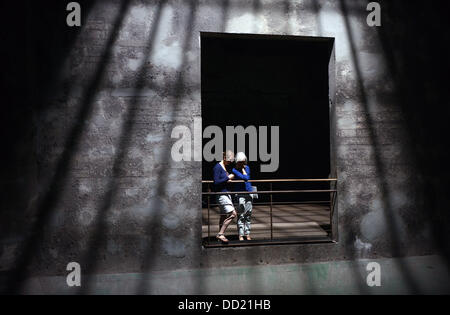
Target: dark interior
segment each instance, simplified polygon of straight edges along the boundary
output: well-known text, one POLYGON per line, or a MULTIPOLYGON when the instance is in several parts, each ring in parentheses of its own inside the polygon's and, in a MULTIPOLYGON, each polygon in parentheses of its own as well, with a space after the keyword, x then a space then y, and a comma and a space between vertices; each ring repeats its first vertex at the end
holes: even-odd
MULTIPOLYGON (((202 33, 201 42, 202 121, 204 127, 215 124, 223 130, 225 149, 225 126, 268 126, 270 140, 270 126, 280 126, 279 167, 275 173, 260 172, 260 161, 249 162, 252 179, 328 178, 330 173, 330 148, 329 89, 328 67, 334 39, 290 36, 271 36, 232 34, 202 33)), ((212 179, 212 168, 216 162, 202 162, 203 180, 212 179)), ((274 189, 293 188, 292 184, 278 184, 274 189)), ((248 136, 246 142, 246 153, 248 157, 248 136)), ((204 138, 203 145, 210 140, 204 138)), ((269 141, 269 153, 272 148, 269 141)), ((310 189, 312 184, 306 184, 310 189)), ((319 184, 313 184, 316 189, 319 184)))

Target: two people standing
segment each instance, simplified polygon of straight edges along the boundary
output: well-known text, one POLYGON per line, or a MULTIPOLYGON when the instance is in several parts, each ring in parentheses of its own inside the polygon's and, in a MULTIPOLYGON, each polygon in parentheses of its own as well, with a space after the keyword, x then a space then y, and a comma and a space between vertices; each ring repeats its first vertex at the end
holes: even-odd
POLYGON ((214 188, 216 192, 223 192, 224 194, 217 195, 217 200, 220 210, 219 232, 216 238, 223 243, 229 243, 224 234, 229 224, 230 224, 236 216, 239 234, 239 240, 244 240, 244 236, 251 241, 250 233, 252 208, 253 197, 249 194, 237 194, 238 207, 237 212, 234 206, 232 196, 227 192, 234 191, 241 191, 252 192, 252 187, 248 180, 250 180, 250 169, 247 164, 247 159, 244 153, 240 152, 236 154, 236 163, 235 167, 231 169, 231 165, 234 161, 234 154, 231 150, 227 150, 223 155, 222 161, 216 164, 213 169, 214 188), (242 180, 245 182, 240 182, 232 183, 233 180, 242 180))

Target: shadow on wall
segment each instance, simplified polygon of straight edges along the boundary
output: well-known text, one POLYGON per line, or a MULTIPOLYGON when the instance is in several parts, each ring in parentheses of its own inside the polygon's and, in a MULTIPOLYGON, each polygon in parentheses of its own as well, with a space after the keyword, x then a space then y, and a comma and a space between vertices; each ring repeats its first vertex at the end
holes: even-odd
MULTIPOLYGON (((415 236, 429 224, 431 228, 433 244, 449 263, 449 241, 448 226, 450 222, 448 208, 449 200, 448 169, 442 162, 449 160, 449 151, 444 141, 444 136, 450 133, 447 120, 449 115, 444 84, 449 67, 448 57, 449 53, 448 45, 449 41, 448 29, 449 23, 443 12, 447 12, 442 3, 408 2, 408 6, 398 1, 394 2, 382 1, 382 27, 376 28, 380 39, 390 75, 394 81, 395 102, 400 108, 405 121, 407 140, 402 145, 408 147, 412 164, 415 165, 413 189, 416 193, 413 202, 413 207, 402 214, 406 224, 406 230, 400 231, 396 223, 395 207, 392 203, 393 193, 389 187, 387 176, 387 166, 381 161, 382 149, 377 143, 374 121, 368 108, 367 93, 365 89, 354 36, 349 19, 348 1, 340 0, 340 6, 345 22, 358 82, 359 91, 375 153, 375 159, 384 216, 389 238, 391 255, 395 257, 407 256, 418 249, 420 252, 433 251, 433 248, 420 248, 426 245, 415 236), (409 238, 406 244, 401 239, 400 233, 407 233, 409 238)), ((402 259, 396 262, 411 293, 420 293, 420 285, 402 259)), ((347 249, 347 254, 355 259, 355 253, 347 249)), ((353 248, 353 244, 347 244, 346 249, 353 248)))
MULTIPOLYGON (((153 212, 152 219, 147 225, 146 230, 150 237, 150 241, 145 249, 142 264, 142 269, 145 273, 151 271, 156 259, 155 253, 160 254, 161 250, 161 229, 162 209, 163 205, 158 202, 158 198, 153 198, 151 205, 153 212)), ((182 57, 180 69, 176 78, 173 92, 174 98, 173 102, 171 103, 170 122, 167 129, 172 130, 176 124, 176 117, 179 112, 185 81, 184 72, 188 63, 188 54, 184 53, 182 57)), ((186 52, 190 50, 190 46, 194 35, 194 26, 197 18, 198 0, 188 0, 188 16, 185 28, 185 34, 182 46, 182 51, 186 52)), ((157 179, 156 196, 165 196, 168 184, 168 167, 162 167, 157 174, 157 179)), ((150 292, 155 289, 147 277, 143 277, 136 289, 136 294, 142 294, 150 292)), ((169 142, 163 149, 158 158, 161 161, 170 161, 171 157, 171 146, 169 142)), ((197 287, 201 286, 200 283, 197 287)))
MULTIPOLYGON (((450 235, 447 230, 450 223, 450 213, 448 209, 450 202, 449 168, 446 162, 450 160, 450 155, 446 138, 450 133, 448 97, 448 75, 450 68, 449 56, 450 52, 450 22, 447 15, 449 4, 445 1, 407 1, 382 1, 382 27, 377 28, 391 77, 394 79, 397 100, 402 111, 411 145, 412 159, 417 167, 415 177, 417 181, 417 202, 422 205, 421 213, 431 225, 432 237, 437 248, 450 265, 450 235)), ((419 227, 422 223, 419 217, 408 222, 414 228, 419 227)))
MULTIPOLYGON (((383 216, 388 233, 389 247, 390 254, 395 257, 401 257, 406 255, 407 250, 401 240, 400 233, 404 233, 407 231, 399 231, 397 222, 398 218, 394 212, 396 210, 392 203, 392 197, 391 186, 387 177, 387 166, 382 158, 382 149, 377 138, 375 128, 375 123, 369 108, 368 96, 365 87, 358 53, 358 49, 356 45, 354 32, 351 25, 349 17, 349 11, 346 0, 340 0, 340 6, 344 21, 351 50, 356 76, 358 91, 364 113, 364 117, 368 128, 374 154, 375 165, 377 174, 377 185, 380 190, 380 197, 382 201, 383 216)), ((412 294, 420 293, 415 279, 408 267, 402 260, 397 260, 401 272, 412 294)), ((349 255, 354 255, 353 249, 349 251, 349 255)), ((353 246, 347 246, 346 248, 353 248, 353 246)))
MULTIPOLYGON (((15 269, 7 275, 7 286, 1 290, 10 293, 17 293, 21 291, 24 279, 28 278, 33 259, 39 253, 46 235, 45 227, 49 225, 57 204, 63 194, 64 184, 68 179, 70 165, 78 148, 85 126, 84 122, 91 116, 94 101, 106 73, 106 69, 112 57, 113 49, 132 1, 125 0, 116 2, 117 10, 99 60, 95 65, 95 71, 78 104, 78 115, 73 119, 74 124, 65 141, 62 154, 58 157, 53 175, 50 179, 48 187, 38 192, 36 179, 39 166, 33 166, 36 162, 34 151, 38 145, 33 134, 33 112, 44 111, 49 97, 54 97, 51 82, 59 77, 58 70, 62 67, 81 28, 67 35, 65 24, 66 12, 64 3, 59 2, 58 6, 51 9, 27 1, 20 6, 7 9, 13 12, 28 11, 30 19, 26 25, 18 28, 29 41, 20 48, 20 53, 30 51, 21 58, 31 65, 43 65, 30 73, 25 66, 14 82, 9 82, 11 87, 20 87, 23 81, 31 85, 23 87, 33 97, 22 102, 11 102, 11 107, 17 111, 17 120, 27 133, 17 130, 17 135, 28 137, 22 141, 27 145, 34 143, 33 147, 22 146, 15 138, 10 146, 19 149, 19 154, 14 150, 11 155, 11 164, 16 165, 18 159, 27 166, 33 165, 29 175, 33 195, 42 194, 36 202, 33 222, 18 222, 16 226, 22 228, 24 237, 17 251, 18 255, 14 263, 15 269), (50 12, 47 17, 48 23, 31 30, 31 25, 37 24, 42 15, 31 15, 40 12, 50 12), (23 151, 29 155, 28 159, 18 155, 23 151), (26 117, 20 115, 29 110, 26 117)), ((134 90, 136 96, 131 99, 128 111, 125 116, 112 171, 104 197, 96 215, 93 232, 89 237, 87 250, 84 255, 82 265, 88 268, 83 272, 87 274, 95 273, 102 249, 105 245, 107 228, 107 214, 118 188, 117 178, 129 146, 130 135, 133 130, 134 115, 139 111, 133 110, 139 107, 139 92, 144 86, 148 68, 144 62, 138 72, 138 77, 134 90)), ((149 243, 142 264, 144 270, 151 270, 154 260, 154 253, 159 250, 159 230, 154 227, 160 225, 160 204, 152 204, 154 216, 148 226, 149 243)), ((148 60, 153 48, 153 44, 160 22, 161 11, 167 1, 163 0, 148 3, 154 3, 156 16, 153 20, 153 27, 148 40, 143 60, 148 60)), ((184 87, 184 72, 180 71, 172 93, 176 96, 172 106, 171 125, 166 129, 171 130, 174 125, 184 87)), ((197 0, 186 3, 190 6, 183 51, 188 51, 194 34, 193 29, 197 8, 197 0)), ((163 196, 166 191, 167 168, 162 168, 158 175, 157 196, 163 196)), ((2 228, 2 241, 6 238, 15 238, 19 230, 14 226, 2 228)), ((18 219, 17 213, 2 213, 2 222, 10 223, 18 219)), ((144 293, 151 290, 151 284, 143 279, 138 289, 138 293, 144 293)), ((89 9, 96 3, 92 1, 88 5, 80 1, 84 16, 89 15, 89 9)), ((170 160, 170 143, 162 151, 161 160, 170 160)), ((11 203, 16 203, 20 192, 14 190, 9 198, 11 203)), ((88 293, 92 283, 86 283, 78 293, 88 293)), ((16 179, 20 173, 10 171, 8 178, 11 182, 16 179)), ((181 69, 186 66, 188 54, 182 54, 181 69)), ((12 65, 8 72, 19 73, 12 65)), ((11 131, 4 126, 4 134, 11 131)), ((23 190, 23 184, 19 183, 18 187, 23 190)), ((18 42, 13 37, 10 42, 18 42)), ((11 118, 10 114, 1 117, 11 118)), ((11 57, 17 52, 12 50, 11 57)), ((20 206, 21 210, 27 206, 20 206)))
MULTIPOLYGON (((133 97, 129 100, 129 104, 123 120, 122 130, 113 163, 112 174, 108 179, 107 187, 95 220, 95 226, 89 239, 88 248, 82 259, 81 265, 88 267, 84 270, 86 274, 95 274, 102 254, 102 249, 106 248, 108 224, 107 219, 107 214, 111 207, 118 192, 120 176, 120 172, 123 166, 124 160, 128 151, 133 130, 133 126, 136 114, 142 100, 139 96, 141 91, 145 85, 145 80, 148 73, 146 62, 149 59, 154 47, 154 43, 160 22, 161 12, 164 5, 165 1, 160 1, 155 11, 155 16, 153 20, 150 35, 146 45, 143 57, 143 61, 138 72, 137 81, 134 87, 133 97)), ((79 294, 88 294, 92 284, 93 283, 87 282, 79 289, 79 294)), ((126 7, 123 7, 122 16, 126 15, 126 7)))
MULTIPOLYGON (((36 130, 33 126, 36 113, 44 111, 49 106, 47 97, 53 93, 62 67, 77 37, 81 31, 79 27, 69 28, 66 24, 66 3, 59 1, 48 1, 45 6, 35 1, 28 0, 19 2, 7 1, 1 3, 1 11, 5 12, 1 32, 4 45, 2 49, 2 69, 1 73, 2 87, 2 103, 0 119, 0 128, 4 147, 9 149, 2 151, 2 161, 9 167, 3 167, 1 173, 2 217, 1 238, 12 237, 14 233, 22 233, 22 221, 37 191, 36 187, 37 165, 35 154, 36 146, 36 130), (52 10, 47 9, 52 6, 52 10)), ((86 16, 96 1, 80 1, 86 16)))
MULTIPOLYGON (((105 70, 130 2, 126 0, 121 2, 95 73, 79 105, 80 110, 64 146, 64 150, 59 158, 49 185, 37 200, 39 186, 37 182, 39 167, 35 157, 36 139, 33 119, 35 114, 46 110, 47 98, 51 93, 61 67, 81 29, 77 28, 55 27, 54 23, 65 26, 65 1, 48 1, 45 7, 34 1, 21 1, 13 4, 1 2, 1 12, 12 12, 4 16, 6 28, 1 30, 3 40, 14 44, 7 47, 6 54, 3 59, 2 84, 8 92, 4 97, 0 126, 4 141, 3 146, 7 148, 2 156, 4 164, 1 178, 2 198, 0 237, 2 241, 19 238, 22 245, 17 251, 19 255, 5 291, 9 293, 20 292, 20 282, 27 276, 27 270, 43 239, 44 231, 61 194, 61 188, 68 175, 68 167, 79 142, 84 127, 82 123, 90 116, 94 97, 105 74, 105 70), (29 217, 36 217, 35 221, 28 222, 29 217)), ((383 27, 377 28, 403 113, 410 139, 412 156, 417 166, 417 187, 418 201, 424 205, 419 212, 430 220, 436 245, 449 263, 450 255, 448 227, 450 217, 448 209, 450 192, 448 183, 449 169, 444 163, 450 159, 445 139, 450 132, 447 86, 449 65, 449 21, 445 15, 448 10, 446 2, 426 2, 422 1, 394 2, 381 0, 383 27)), ((117 182, 112 178, 97 218, 97 227, 91 238, 90 249, 84 259, 95 261, 97 249, 104 240, 105 216, 115 192, 117 182)), ((153 253, 159 252, 160 230, 153 228, 159 223, 159 210, 155 212, 155 219, 148 223, 148 234, 151 238, 143 262, 143 270, 150 270, 155 261, 153 253)), ((113 169, 118 170, 128 146, 126 137, 131 131, 133 118, 129 117, 125 123, 113 169)), ((187 52, 192 37, 197 5, 196 1, 191 1, 185 40, 183 48, 187 52)), ((356 65, 358 64, 356 50, 348 19, 347 1, 341 0, 340 5, 344 15, 356 65)), ((158 174, 157 195, 163 195, 166 190, 167 169, 163 168, 158 174)), ((393 255, 404 255, 395 228, 390 226, 391 238, 393 242, 393 255)), ((401 266, 412 292, 417 292, 417 287, 407 269, 401 266)), ((136 293, 150 292, 152 288, 147 279, 143 279, 136 293)), ((181 70, 175 86, 175 95, 181 94, 184 78, 181 70)), ((261 253, 255 251, 247 253, 248 261, 256 265, 261 253)), ((86 16, 96 1, 79 1, 86 16)), ((382 190, 386 189, 383 165, 377 161, 382 190)), ((386 218, 390 218, 389 190, 383 192, 385 202, 386 218)), ((365 91, 359 68, 357 70, 360 92, 364 100, 365 91)), ((409 220, 411 232, 421 226, 418 218, 409 220)), ((172 124, 179 105, 177 96, 172 106, 172 124)), ((227 17, 228 1, 223 1, 223 26, 227 17)), ((169 146, 163 149, 161 159, 166 159, 171 151, 169 146)), ((253 1, 253 9, 258 12, 261 6, 258 1, 253 1)), ((149 39, 147 54, 151 53, 152 35, 149 39)), ((91 264, 89 272, 95 272, 96 264, 91 264)), ((250 282, 259 283, 258 274, 250 282)), ((134 99, 131 106, 139 106, 138 101, 134 99)), ((198 279, 197 288, 202 288, 201 279, 198 279)), ((134 89, 141 89, 141 79, 134 89)), ((355 253, 351 251, 347 254, 355 259, 355 253)), ((285 1, 285 7, 289 9, 289 3, 285 1)), ((88 284, 81 294, 90 288, 88 284)), ((142 68, 140 78, 145 75, 142 68)), ((370 117, 366 117, 370 127, 370 117)), ((157 210, 159 205, 151 205, 157 210)), ((183 58, 182 65, 188 62, 183 58)), ((371 136, 376 140, 372 129, 371 136)))
MULTIPOLYGON (((42 189, 37 181, 39 177, 39 166, 35 156, 37 147, 36 138, 35 117, 49 107, 48 96, 54 94, 61 69, 76 39, 82 28, 69 28, 66 24, 66 2, 50 1, 44 4, 34 1, 21 1, 19 2, 2 2, 1 12, 8 12, 5 16, 7 28, 2 28, 2 41, 10 44, 3 59, 2 76, 2 86, 5 81, 5 106, 2 106, 1 127, 2 138, 8 142, 3 144, 9 148, 3 155, 3 161, 8 167, 3 169, 2 186, 1 239, 20 239, 17 259, 14 264, 15 270, 9 277, 7 292, 13 293, 20 290, 20 283, 27 275, 26 271, 38 249, 39 243, 42 239, 45 227, 60 193, 58 189, 67 175, 67 168, 82 128, 82 123, 75 124, 61 156, 51 183, 47 189, 42 189), (43 191, 45 196, 36 197, 43 191)), ((86 100, 77 121, 84 121, 89 114, 91 101, 97 82, 93 82, 91 91, 85 96, 86 100)), ((79 1, 86 17, 96 1, 79 1)))

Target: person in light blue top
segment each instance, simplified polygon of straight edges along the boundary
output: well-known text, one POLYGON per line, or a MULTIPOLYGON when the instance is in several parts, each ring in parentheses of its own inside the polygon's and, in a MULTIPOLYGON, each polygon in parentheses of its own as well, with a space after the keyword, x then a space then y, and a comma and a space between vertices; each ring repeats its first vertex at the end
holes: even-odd
MULTIPOLYGON (((253 198, 251 194, 237 194, 238 205, 238 209, 237 213, 238 217, 237 223, 239 234, 239 240, 243 241, 245 236, 247 240, 251 240, 250 234, 251 226, 251 222, 252 208, 253 198)), ((239 182, 235 183, 235 191, 241 191, 252 192, 253 190, 251 184, 248 180, 250 180, 250 169, 247 163, 247 159, 246 155, 242 152, 238 152, 236 155, 236 165, 232 172, 235 176, 235 180, 242 180, 245 182, 239 182)))

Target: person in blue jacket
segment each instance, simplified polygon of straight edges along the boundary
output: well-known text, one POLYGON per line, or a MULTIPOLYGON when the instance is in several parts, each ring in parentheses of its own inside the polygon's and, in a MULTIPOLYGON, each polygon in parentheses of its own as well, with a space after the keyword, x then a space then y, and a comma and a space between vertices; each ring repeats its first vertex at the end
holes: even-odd
POLYGON ((227 151, 223 153, 223 160, 215 165, 213 169, 214 190, 217 192, 224 192, 224 194, 217 194, 217 203, 219 204, 220 212, 219 228, 219 232, 216 236, 217 239, 223 243, 228 243, 228 239, 226 238, 224 234, 228 226, 233 220, 237 215, 237 214, 232 201, 231 195, 226 192, 230 192, 230 182, 234 179, 235 175, 228 173, 227 168, 234 160, 234 154, 231 150, 227 150, 227 151))
MULTIPOLYGON (((238 216, 237 223, 239 234, 239 240, 243 241, 245 236, 247 240, 251 240, 250 234, 251 226, 251 222, 252 208, 253 198, 251 194, 237 194, 238 204, 238 209, 237 214, 238 216)), ((235 176, 235 180, 242 180, 245 182, 239 182, 235 183, 235 191, 241 191, 252 192, 253 190, 251 184, 248 180, 250 180, 250 169, 247 163, 247 159, 246 155, 242 152, 238 152, 236 155, 236 165, 232 172, 235 176)))

